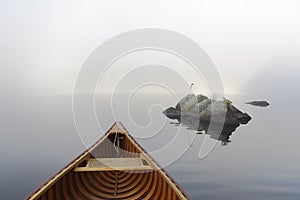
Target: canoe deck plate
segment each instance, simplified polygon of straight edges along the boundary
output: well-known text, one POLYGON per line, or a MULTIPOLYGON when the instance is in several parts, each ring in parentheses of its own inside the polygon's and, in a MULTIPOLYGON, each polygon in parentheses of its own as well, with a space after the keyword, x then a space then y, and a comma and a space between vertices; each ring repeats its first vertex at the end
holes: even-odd
POLYGON ((117 170, 138 170, 149 169, 153 169, 153 167, 147 162, 144 159, 140 158, 93 158, 88 160, 87 165, 84 167, 78 167, 73 170, 76 171, 98 171, 117 170))
POLYGON ((142 167, 143 166, 140 158, 103 158, 99 158, 97 159, 90 159, 88 164, 86 165, 89 167, 101 168, 103 167, 122 168, 138 167, 142 167))

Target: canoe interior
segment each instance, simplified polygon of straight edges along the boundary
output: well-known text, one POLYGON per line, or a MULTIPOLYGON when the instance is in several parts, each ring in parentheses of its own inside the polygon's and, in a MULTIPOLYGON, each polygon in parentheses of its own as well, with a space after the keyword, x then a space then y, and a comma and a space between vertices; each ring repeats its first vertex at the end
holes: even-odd
POLYGON ((91 199, 95 200, 102 199, 147 199, 151 200, 160 199, 189 199, 182 189, 176 183, 164 170, 160 169, 153 159, 139 146, 133 138, 122 129, 116 131, 116 127, 113 126, 108 133, 104 136, 100 142, 72 162, 63 170, 56 175, 26 199, 50 200, 59 199, 74 200, 91 199), (136 164, 132 164, 133 168, 127 163, 124 169, 118 163, 116 168, 109 166, 96 165, 91 168, 89 163, 98 159, 99 161, 103 160, 107 162, 114 158, 125 162, 133 161, 137 162, 141 159, 141 167, 136 164))

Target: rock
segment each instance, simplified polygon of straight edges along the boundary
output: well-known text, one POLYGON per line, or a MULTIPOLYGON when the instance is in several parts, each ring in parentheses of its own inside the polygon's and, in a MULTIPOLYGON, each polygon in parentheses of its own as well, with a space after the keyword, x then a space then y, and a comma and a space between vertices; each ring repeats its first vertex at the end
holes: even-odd
POLYGON ((209 123, 213 120, 212 122, 217 123, 224 123, 225 126, 236 126, 240 124, 245 124, 249 122, 252 118, 246 113, 242 112, 232 105, 231 101, 226 99, 219 101, 212 100, 201 94, 196 96, 193 94, 188 94, 179 101, 175 108, 170 107, 162 113, 171 119, 195 121, 196 125, 200 120, 203 123, 209 123))
POLYGON ((182 112, 188 112, 194 105, 198 103, 196 96, 193 94, 189 94, 187 95, 180 100, 176 106, 176 109, 182 112))
POLYGON ((202 102, 204 100, 209 98, 201 94, 200 94, 196 96, 198 103, 202 102))
POLYGON ((241 111, 234 106, 233 106, 231 101, 225 98, 219 101, 212 100, 205 96, 200 94, 196 96, 193 94, 188 94, 179 101, 175 108, 174 107, 170 107, 163 112, 168 118, 172 119, 176 119, 182 125, 188 127, 186 129, 195 130, 200 134, 204 133, 210 135, 211 138, 222 141, 222 145, 226 145, 230 142, 229 138, 233 131, 241 124, 245 124, 249 122, 251 118, 248 114, 241 111))
POLYGON ((200 113, 200 121, 204 123, 210 123, 212 119, 214 123, 224 123, 224 125, 234 125, 238 124, 238 122, 234 115, 233 116, 232 112, 227 109, 227 104, 221 101, 215 102, 217 101, 213 101, 208 107, 201 112, 200 113))
POLYGON ((249 104, 255 106, 266 107, 270 105, 267 101, 253 101, 249 102, 246 102, 246 104, 249 104))
POLYGON ((239 110, 235 107, 231 105, 228 110, 231 111, 234 116, 238 121, 239 123, 244 124, 248 123, 251 119, 251 117, 246 113, 244 113, 239 110))
POLYGON ((211 104, 211 100, 209 99, 205 99, 201 101, 202 102, 197 103, 191 108, 189 112, 194 113, 199 113, 205 109, 211 104))
POLYGON ((163 112, 164 115, 171 119, 180 119, 181 117, 181 112, 178 110, 172 107, 170 107, 164 111, 163 112))

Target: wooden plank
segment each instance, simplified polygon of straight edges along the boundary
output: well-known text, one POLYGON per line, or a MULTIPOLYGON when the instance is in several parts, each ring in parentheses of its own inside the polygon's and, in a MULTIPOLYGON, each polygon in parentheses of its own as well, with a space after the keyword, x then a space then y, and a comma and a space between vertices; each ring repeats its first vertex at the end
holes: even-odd
POLYGON ((74 169, 74 172, 84 172, 101 171, 136 171, 134 170, 139 171, 149 171, 156 170, 153 167, 149 166, 142 166, 144 167, 140 167, 124 168, 115 168, 105 167, 99 168, 83 167, 78 167, 74 169))
POLYGON ((116 173, 115 184, 114 193, 115 197, 117 194, 118 180, 118 170, 116 173))

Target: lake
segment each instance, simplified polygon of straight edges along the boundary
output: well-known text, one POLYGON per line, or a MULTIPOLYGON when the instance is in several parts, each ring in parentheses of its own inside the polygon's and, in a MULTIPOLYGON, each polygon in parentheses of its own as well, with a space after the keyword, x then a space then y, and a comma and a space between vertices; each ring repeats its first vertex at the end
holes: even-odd
POLYGON ((294 99, 280 99, 278 95, 268 95, 264 96, 272 104, 265 108, 251 106, 243 103, 250 100, 259 100, 260 95, 227 95, 236 107, 250 115, 252 119, 248 124, 239 126, 230 137, 230 141, 226 146, 206 135, 199 135, 193 130, 188 130, 182 126, 176 126, 173 120, 167 119, 161 112, 168 107, 176 105, 177 99, 171 95, 160 93, 141 93, 137 94, 128 101, 128 94, 115 94, 112 101, 105 95, 96 95, 95 100, 95 110, 101 129, 93 128, 89 129, 89 116, 84 117, 85 121, 79 121, 83 126, 77 123, 77 131, 73 120, 71 95, 20 95, 12 94, 2 100, 2 105, 1 126, 1 132, 4 133, 1 140, 1 181, 0 194, 2 199, 20 199, 24 198, 98 139, 113 123, 116 119, 121 121, 127 129, 151 155, 157 159, 193 199, 300 199, 300 174, 299 141, 297 113, 292 105, 298 102, 294 99), (203 158, 199 159, 199 152, 203 141, 213 146, 212 150, 203 158))

